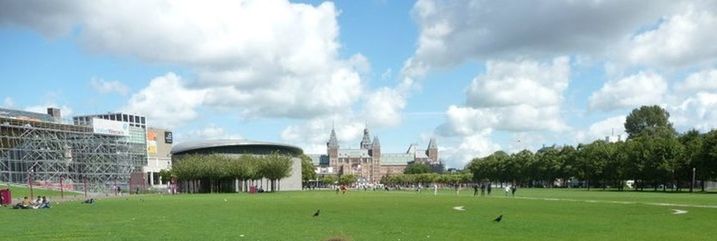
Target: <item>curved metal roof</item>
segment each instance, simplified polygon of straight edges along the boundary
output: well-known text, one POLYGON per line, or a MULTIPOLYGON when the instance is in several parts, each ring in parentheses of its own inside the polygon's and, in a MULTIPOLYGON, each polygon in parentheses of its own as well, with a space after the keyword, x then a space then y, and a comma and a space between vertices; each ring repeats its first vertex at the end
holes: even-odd
POLYGON ((210 140, 192 141, 184 142, 174 145, 171 150, 171 154, 181 153, 196 150, 206 149, 218 147, 241 146, 268 146, 275 147, 278 149, 284 149, 289 150, 298 154, 304 153, 302 149, 298 147, 289 145, 276 143, 255 141, 243 139, 220 139, 216 140, 210 140))

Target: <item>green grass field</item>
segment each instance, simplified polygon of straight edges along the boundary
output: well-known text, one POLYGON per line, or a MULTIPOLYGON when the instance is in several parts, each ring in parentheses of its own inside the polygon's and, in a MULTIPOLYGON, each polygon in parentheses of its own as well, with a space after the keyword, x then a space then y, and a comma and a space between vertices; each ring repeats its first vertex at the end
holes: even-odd
MULTIPOLYGON (((25 185, 17 185, 13 184, 9 185, 5 183, 0 183, 0 189, 4 189, 9 188, 11 191, 13 199, 20 199, 26 196, 30 197, 34 199, 38 196, 59 197, 61 196, 61 192, 59 190, 55 190, 45 189, 37 187, 33 188, 32 195, 29 188, 25 185)), ((65 190, 62 194, 68 197, 77 196, 84 196, 83 192, 73 191, 69 191, 65 190)))
POLYGON ((463 190, 460 196, 450 191, 442 191, 436 196, 426 191, 419 193, 408 191, 355 191, 338 195, 331 191, 291 192, 256 194, 146 195, 100 200, 94 205, 82 204, 76 201, 57 204, 50 209, 40 210, 13 210, 7 207, 0 209, 1 240, 325 240, 334 236, 350 240, 639 240, 714 240, 717 235, 717 194, 690 194, 617 192, 570 190, 521 189, 514 198, 505 196, 501 190, 494 190, 492 197, 472 197, 472 191, 463 190), (501 223, 491 222, 499 214, 505 215, 501 223), (321 209, 321 215, 315 218, 311 216, 317 209, 321 209), (684 210, 688 213, 675 215, 673 209, 684 210), (463 206, 464 211, 453 210, 457 206, 463 206))

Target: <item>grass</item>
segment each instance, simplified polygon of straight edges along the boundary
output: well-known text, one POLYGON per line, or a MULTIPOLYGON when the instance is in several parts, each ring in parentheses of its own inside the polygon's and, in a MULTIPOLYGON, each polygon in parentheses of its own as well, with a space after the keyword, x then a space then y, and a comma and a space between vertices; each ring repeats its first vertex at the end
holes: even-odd
POLYGON ((689 194, 614 192, 570 190, 519 189, 515 198, 505 197, 502 191, 495 189, 492 197, 472 197, 472 191, 463 190, 459 196, 450 191, 442 191, 436 196, 426 191, 419 193, 408 191, 353 191, 344 195, 328 191, 270 193, 253 195, 247 194, 157 195, 136 196, 101 200, 92 205, 69 202, 57 204, 47 210, 22 210, 0 209, 3 240, 325 240, 331 237, 340 237, 350 240, 571 240, 712 240, 717 234, 713 224, 717 217, 717 195, 705 194, 689 194), (709 206, 705 207, 679 206, 658 206, 650 203, 667 203, 709 206), (688 214, 672 215, 672 209, 687 210, 688 214), (491 222, 499 214, 505 215, 502 223, 491 222), (320 207, 322 215, 313 219, 312 214, 320 207), (454 206, 464 206, 465 211, 455 211, 454 206), (632 203, 611 203, 606 201, 624 201, 632 203))
MULTIPOLYGON (((33 188, 32 194, 31 196, 30 191, 27 185, 21 185, 11 184, 9 185, 5 183, 0 183, 0 189, 5 189, 9 188, 11 191, 12 197, 14 200, 21 199, 25 196, 27 196, 32 199, 34 199, 38 196, 57 197, 58 199, 61 195, 61 191, 57 190, 46 189, 38 187, 33 188)), ((65 197, 77 196, 81 196, 85 195, 82 192, 70 191, 65 190, 64 193, 65 197)))

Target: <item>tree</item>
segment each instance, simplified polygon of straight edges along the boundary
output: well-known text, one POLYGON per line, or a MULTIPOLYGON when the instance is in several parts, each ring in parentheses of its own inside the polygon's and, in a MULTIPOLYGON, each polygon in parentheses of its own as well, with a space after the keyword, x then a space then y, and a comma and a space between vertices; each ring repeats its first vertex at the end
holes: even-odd
POLYGON ((247 185, 246 181, 250 179, 254 174, 256 170, 253 164, 255 157, 250 155, 243 155, 237 158, 232 158, 228 165, 230 176, 241 183, 238 185, 241 186, 241 190, 247 190, 247 185))
POLYGON ((335 176, 331 175, 326 175, 321 178, 321 182, 325 185, 330 185, 334 184, 337 180, 337 178, 335 176))
POLYGON ((340 177, 339 184, 344 185, 349 185, 356 182, 358 180, 356 176, 352 174, 346 174, 348 175, 343 175, 340 177))
POLYGON ((701 188, 704 193, 704 187, 705 181, 713 178, 717 177, 717 130, 712 130, 704 135, 702 149, 700 156, 699 161, 696 166, 697 168, 697 174, 700 178, 701 182, 701 188))
POLYGON ((431 172, 431 168, 427 164, 418 162, 415 162, 408 164, 404 170, 404 174, 416 174, 427 173, 431 172))
POLYGON ((577 162, 577 151, 574 146, 567 145, 560 149, 559 156, 559 160, 560 170, 558 176, 562 178, 564 184, 568 180, 576 176, 577 170, 576 172, 577 162))
POLYGON ((316 172, 312 161, 311 158, 306 155, 303 154, 300 156, 302 168, 302 179, 304 183, 305 187, 311 179, 312 180, 316 179, 316 172))
MULTIPOLYGON (((689 191, 693 192, 692 174, 692 169, 698 165, 702 166, 702 156, 701 156, 703 145, 703 137, 698 131, 693 129, 685 133, 678 138, 684 147, 685 148, 682 157, 686 166, 683 170, 677 170, 681 177, 682 176, 687 177, 687 179, 690 183, 689 187, 689 191)), ((678 189, 679 191, 679 184, 678 189)))
POLYGON ((560 151, 553 146, 549 147, 543 148, 537 152, 535 160, 540 162, 540 166, 542 169, 538 175, 538 180, 543 181, 547 186, 552 187, 554 181, 560 176, 561 164, 560 155, 560 151))
POLYGON ((602 171, 606 164, 608 159, 610 159, 612 154, 607 142, 599 140, 587 145, 579 145, 577 156, 577 164, 576 168, 578 177, 586 181, 586 185, 589 191, 591 186, 590 182, 596 179, 602 178, 602 171))
POLYGON ((290 176, 291 172, 291 166, 292 162, 290 156, 281 155, 275 152, 263 158, 265 160, 261 163, 260 168, 261 172, 265 178, 269 179, 271 183, 270 189, 273 192, 277 190, 277 181, 285 177, 290 176))
POLYGON ((511 155, 507 160, 505 168, 505 173, 508 179, 506 180, 514 184, 519 184, 531 178, 529 177, 534 174, 530 169, 529 166, 533 161, 534 155, 531 151, 527 150, 523 150, 519 152, 511 155))
POLYGON ((161 169, 159 173, 161 180, 164 183, 168 183, 175 174, 173 173, 172 169, 161 169))
POLYGON ((638 109, 634 109, 627 117, 624 125, 625 131, 629 134, 629 138, 633 138, 640 135, 659 136, 674 136, 676 132, 669 121, 669 113, 664 109, 656 105, 652 106, 643 106, 638 109))

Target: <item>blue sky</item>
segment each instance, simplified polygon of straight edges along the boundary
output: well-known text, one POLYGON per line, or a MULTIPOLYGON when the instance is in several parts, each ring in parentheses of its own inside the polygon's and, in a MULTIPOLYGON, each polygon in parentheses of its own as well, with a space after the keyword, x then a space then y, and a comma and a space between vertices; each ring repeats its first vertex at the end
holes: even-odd
POLYGON ((173 129, 177 142, 213 138, 240 138, 287 143, 303 147, 307 153, 323 153, 330 129, 335 125, 342 147, 357 147, 364 127, 380 138, 384 151, 402 152, 412 143, 426 146, 430 137, 437 137, 441 158, 451 167, 462 167, 468 160, 502 150, 511 152, 526 148, 533 150, 544 145, 571 144, 624 135, 622 124, 629 111, 642 105, 659 105, 668 110, 678 131, 696 128, 705 132, 717 126, 717 35, 717 4, 711 1, 652 1, 649 6, 640 1, 497 1, 378 1, 292 2, 276 0, 268 1, 148 1, 125 3, 74 1, 1 1, 0 8, 0 107, 37 111, 49 106, 61 107, 66 116, 121 111, 146 115, 153 126, 173 129))

